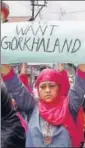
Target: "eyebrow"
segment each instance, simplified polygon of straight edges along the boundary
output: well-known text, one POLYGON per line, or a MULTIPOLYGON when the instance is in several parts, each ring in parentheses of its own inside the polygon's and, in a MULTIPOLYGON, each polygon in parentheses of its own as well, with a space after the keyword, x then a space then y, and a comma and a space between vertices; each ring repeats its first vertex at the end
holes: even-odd
POLYGON ((57 85, 56 84, 55 82, 50 82, 46 83, 41 83, 40 86, 49 84, 53 85, 57 85))

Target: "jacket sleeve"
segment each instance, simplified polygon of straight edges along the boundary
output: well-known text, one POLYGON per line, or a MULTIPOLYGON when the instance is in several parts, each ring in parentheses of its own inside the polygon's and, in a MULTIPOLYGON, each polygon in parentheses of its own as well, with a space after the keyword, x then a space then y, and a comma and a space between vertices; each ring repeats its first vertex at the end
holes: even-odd
POLYGON ((29 127, 27 132, 26 139, 26 148, 30 147, 31 148, 32 147, 33 148, 34 146, 31 133, 29 127))
POLYGON ((74 85, 73 87, 74 88, 70 90, 69 95, 69 100, 70 98, 69 103, 69 109, 71 114, 75 120, 76 120, 78 113, 78 112, 80 108, 83 104, 85 100, 84 96, 85 94, 85 72, 83 72, 78 69, 77 72, 74 85))
POLYGON ((11 93, 12 96, 15 100, 20 110, 21 111, 27 113, 25 114, 29 114, 29 111, 32 111, 34 109, 34 105, 35 105, 34 99, 32 95, 30 93, 21 82, 18 77, 13 70, 13 68, 8 75, 4 76, 3 75, 3 79, 9 93, 11 93))
POLYGON ((20 73, 19 78, 21 81, 26 87, 31 94, 33 94, 32 90, 28 83, 28 78, 27 74, 21 74, 20 73))
POLYGON ((18 118, 16 110, 14 110, 14 107, 13 107, 11 95, 9 94, 6 88, 6 86, 5 88, 2 84, 1 87, 1 147, 5 148, 9 147, 10 148, 16 147, 17 148, 25 148, 26 134, 24 129, 21 124, 20 119, 18 118))

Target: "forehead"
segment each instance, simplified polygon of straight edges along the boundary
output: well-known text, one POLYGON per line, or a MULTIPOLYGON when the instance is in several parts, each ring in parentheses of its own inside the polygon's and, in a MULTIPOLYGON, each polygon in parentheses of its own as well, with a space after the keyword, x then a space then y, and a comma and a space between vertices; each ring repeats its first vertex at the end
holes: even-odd
POLYGON ((55 84, 57 84, 55 82, 51 81, 44 81, 46 82, 42 82, 41 81, 40 86, 43 85, 55 84))

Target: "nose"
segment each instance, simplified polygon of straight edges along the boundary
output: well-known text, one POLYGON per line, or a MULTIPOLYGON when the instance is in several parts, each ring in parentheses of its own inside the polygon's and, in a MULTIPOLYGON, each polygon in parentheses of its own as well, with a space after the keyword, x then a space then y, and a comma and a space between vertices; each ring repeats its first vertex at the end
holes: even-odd
POLYGON ((50 89, 47 85, 46 90, 46 92, 50 92, 50 89))

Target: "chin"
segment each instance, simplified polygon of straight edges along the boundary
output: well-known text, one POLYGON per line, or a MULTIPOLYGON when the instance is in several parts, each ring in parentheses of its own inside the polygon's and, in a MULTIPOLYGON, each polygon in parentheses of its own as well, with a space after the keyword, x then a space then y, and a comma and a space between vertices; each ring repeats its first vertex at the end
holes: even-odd
POLYGON ((45 101, 48 103, 52 102, 52 99, 46 99, 45 101))

